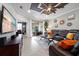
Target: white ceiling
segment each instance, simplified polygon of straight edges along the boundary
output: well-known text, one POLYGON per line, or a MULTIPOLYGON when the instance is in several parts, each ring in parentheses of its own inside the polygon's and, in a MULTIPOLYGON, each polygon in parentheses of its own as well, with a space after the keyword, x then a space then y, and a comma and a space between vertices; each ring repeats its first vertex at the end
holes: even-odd
MULTIPOLYGON (((55 14, 53 14, 53 13, 47 16, 44 14, 42 14, 39 12, 33 10, 32 9, 30 13, 26 12, 30 9, 31 3, 10 3, 10 4, 17 14, 25 18, 30 18, 34 20, 46 20, 44 19, 48 20, 53 19, 60 16, 73 10, 76 8, 79 8, 79 3, 71 3, 67 4, 64 8, 57 10, 55 14), (23 6, 23 9, 20 9, 20 6, 23 6)), ((19 17, 19 16, 18 15, 18 17, 19 17)))
POLYGON ((23 3, 10 3, 10 4, 17 14, 18 14, 26 18, 29 16, 31 15, 27 12, 30 8, 30 5, 32 4, 26 3, 27 4, 23 3), (20 9, 20 6, 24 7, 22 8, 24 9, 20 9))

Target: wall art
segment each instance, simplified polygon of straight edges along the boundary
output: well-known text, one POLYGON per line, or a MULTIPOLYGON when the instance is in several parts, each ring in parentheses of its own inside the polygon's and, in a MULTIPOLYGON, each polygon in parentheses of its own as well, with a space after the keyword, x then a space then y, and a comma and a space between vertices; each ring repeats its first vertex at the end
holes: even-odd
POLYGON ((55 24, 55 28, 58 28, 58 24, 55 24))
POLYGON ((72 26, 72 23, 70 22, 66 24, 68 25, 66 26, 72 26))
POLYGON ((75 18, 75 14, 71 14, 73 15, 68 16, 68 20, 74 20, 75 18))
POLYGON ((64 20, 60 20, 59 24, 60 22, 60 25, 62 25, 66 22, 64 20))

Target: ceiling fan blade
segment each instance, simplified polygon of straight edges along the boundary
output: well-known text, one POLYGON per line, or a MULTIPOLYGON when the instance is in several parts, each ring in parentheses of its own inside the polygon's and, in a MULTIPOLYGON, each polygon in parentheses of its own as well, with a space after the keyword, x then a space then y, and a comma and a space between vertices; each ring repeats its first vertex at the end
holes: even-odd
POLYGON ((42 3, 41 6, 43 9, 47 9, 48 7, 46 4, 42 3))
POLYGON ((56 13, 54 10, 53 13, 56 13))
POLYGON ((61 8, 65 8, 63 7, 68 3, 61 3, 57 6, 55 7, 59 9, 61 8))

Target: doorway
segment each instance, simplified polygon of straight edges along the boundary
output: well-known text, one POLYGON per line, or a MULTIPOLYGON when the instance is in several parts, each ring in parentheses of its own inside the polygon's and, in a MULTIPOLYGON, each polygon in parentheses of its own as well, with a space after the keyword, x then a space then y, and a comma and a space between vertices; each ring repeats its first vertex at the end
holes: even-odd
POLYGON ((17 26, 17 30, 21 30, 24 35, 26 34, 26 22, 18 22, 17 26))

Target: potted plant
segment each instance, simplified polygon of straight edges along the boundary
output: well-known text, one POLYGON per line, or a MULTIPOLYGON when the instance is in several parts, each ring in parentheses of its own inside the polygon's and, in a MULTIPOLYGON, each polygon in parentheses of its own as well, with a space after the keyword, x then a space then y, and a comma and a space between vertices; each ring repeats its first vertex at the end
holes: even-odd
POLYGON ((48 27, 48 23, 49 22, 45 21, 44 26, 45 32, 48 27))

